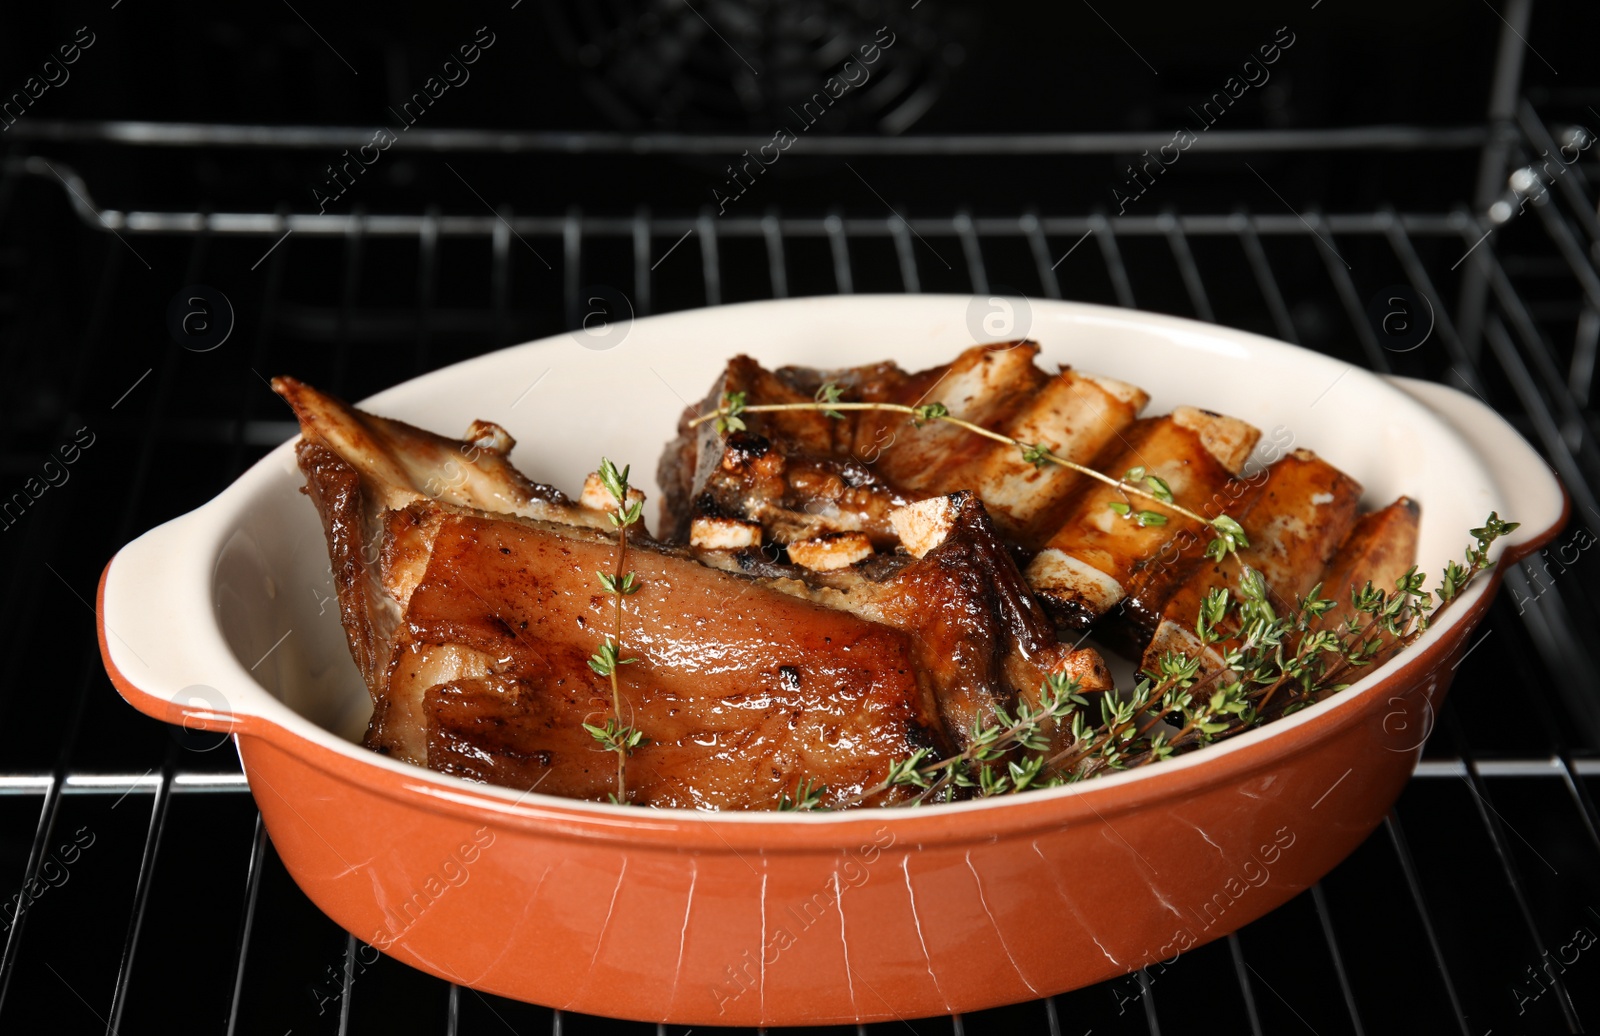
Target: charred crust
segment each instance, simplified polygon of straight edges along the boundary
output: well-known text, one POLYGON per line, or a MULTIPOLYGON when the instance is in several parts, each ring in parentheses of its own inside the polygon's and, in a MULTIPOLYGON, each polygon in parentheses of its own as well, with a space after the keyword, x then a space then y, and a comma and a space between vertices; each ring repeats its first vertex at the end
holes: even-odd
POLYGON ((727 438, 722 458, 722 466, 729 470, 740 470, 765 457, 774 450, 771 441, 764 436, 745 431, 731 433, 727 438))
POLYGON ((740 518, 741 516, 733 513, 722 507, 715 495, 707 490, 695 498, 691 511, 693 517, 725 518, 740 518))
POLYGON ((1082 602, 1046 593, 1036 593, 1035 596, 1058 631, 1080 634, 1089 630, 1099 616, 1082 602))

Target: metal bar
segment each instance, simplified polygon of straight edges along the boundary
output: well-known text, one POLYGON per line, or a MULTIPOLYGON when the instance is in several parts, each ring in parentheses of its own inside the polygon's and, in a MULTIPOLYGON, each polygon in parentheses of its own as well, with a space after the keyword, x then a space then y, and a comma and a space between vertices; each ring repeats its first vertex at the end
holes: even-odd
POLYGON ((788 285, 785 253, 781 223, 775 211, 769 211, 761 220, 761 231, 766 246, 773 298, 788 298, 788 285))
POLYGON ((579 210, 574 206, 568 210, 564 220, 562 233, 563 249, 563 294, 566 329, 570 330, 579 327, 581 320, 579 301, 581 286, 582 240, 584 231, 579 210))
POLYGON ((447 1003, 446 1036, 458 1036, 459 1024, 460 986, 454 983, 450 983, 447 1003))
POLYGON ((1256 229, 1256 220, 1243 211, 1238 211, 1230 218, 1235 227, 1247 259, 1281 338, 1293 344, 1299 344, 1299 339, 1280 287, 1265 252, 1256 229))
POLYGON ((1044 1002, 1046 1010, 1047 1025, 1049 1036, 1062 1036, 1060 1021, 1055 999, 1053 996, 1045 998, 1044 1002))
POLYGON ((437 279, 437 253, 441 222, 437 206, 429 206, 416 230, 419 246, 417 332, 414 347, 415 370, 419 374, 427 370, 426 358, 431 344, 431 325, 437 279))
MULTIPOLYGON (((344 385, 344 373, 347 368, 351 339, 351 325, 357 297, 361 266, 364 223, 364 212, 359 206, 352 210, 352 232, 345 238, 344 274, 341 292, 341 303, 337 320, 336 342, 331 391, 343 393, 344 385)), ((194 283, 194 278, 188 278, 185 283, 194 283)))
POLYGON ((1019 225, 1028 244, 1039 274, 1041 289, 1045 297, 1053 299, 1062 298, 1059 282, 1049 256, 1048 243, 1043 231, 1037 214, 1030 212, 1024 214, 1019 221, 1019 225))
POLYGON ((1520 88, 1532 0, 1508 0, 1501 18, 1502 23, 1486 115, 1489 123, 1488 132, 1480 157, 1474 208, 1484 212, 1495 199, 1515 134, 1512 122, 1520 88))
MULTIPOLYGON (((30 119, 11 128, 16 139, 70 142, 96 141, 147 147, 214 147, 333 150, 370 143, 373 127, 328 127, 158 122, 130 120, 87 121, 30 119)), ((652 155, 735 155, 770 142, 770 136, 564 131, 520 131, 411 127, 396 143, 407 151, 522 153, 652 155)), ((1171 132, 1105 132, 1083 133, 987 134, 884 136, 807 136, 797 139, 790 154, 856 156, 1125 154, 1170 143, 1171 132)), ((1206 152, 1471 150, 1483 146, 1489 135, 1482 126, 1436 127, 1373 125, 1331 129, 1213 130, 1206 135, 1206 152)))
POLYGON ((341 982, 341 995, 338 1026, 338 1036, 347 1036, 349 1029, 350 1006, 354 980, 354 967, 356 956, 356 939, 354 935, 347 933, 341 982))
POLYGON ((1586 409, 1593 401, 1592 395, 1597 353, 1600 349, 1600 311, 1586 307, 1579 316, 1575 333, 1573 358, 1569 366, 1568 383, 1576 402, 1586 409))
POLYGON ((900 218, 884 220, 887 231, 892 238, 896 252, 905 292, 911 294, 920 293, 921 289, 916 258, 911 236, 909 223, 900 218))
MULTIPOLYGON (((161 782, 161 777, 150 773, 140 775, 124 773, 120 774, 69 774, 61 781, 63 794, 94 794, 119 796, 132 793, 154 792, 161 782)), ((175 773, 173 781, 173 792, 224 792, 243 793, 249 790, 243 773, 175 773)), ((0 775, 0 794, 45 794, 56 781, 54 775, 47 773, 0 775)))
POLYGON ((1476 1036, 1470 1029, 1446 961, 1425 900, 1408 844, 1396 813, 1392 808, 1385 818, 1385 825, 1395 849, 1410 893, 1417 910, 1462 1036, 1476 1036))
POLYGON ((974 294, 988 295, 990 291, 989 283, 979 240, 970 214, 963 211, 956 214, 953 221, 955 231, 962 248, 969 272, 969 278, 974 294))
POLYGON ((1336 250, 1333 243, 1334 234, 1317 211, 1307 213, 1306 221, 1316 240, 1314 247, 1323 261, 1334 283, 1337 294, 1351 321, 1371 367, 1383 373, 1390 373, 1393 369, 1367 318, 1365 309, 1357 293, 1348 264, 1336 250))
POLYGON ((1591 307, 1600 307, 1600 274, 1597 274, 1586 249, 1578 240, 1567 221, 1552 203, 1541 204, 1535 203, 1531 207, 1535 211, 1558 250, 1578 281, 1591 307))
POLYGON ((1096 213, 1089 218, 1089 228, 1097 239, 1119 305, 1128 308, 1134 308, 1136 304, 1131 284, 1112 225, 1103 214, 1096 213))
MULTIPOLYGON (((1457 305, 1457 320, 1464 348, 1475 363, 1481 355, 1483 325, 1488 309, 1488 283, 1485 269, 1475 261, 1468 263, 1462 273, 1462 279, 1457 305)), ((1472 217, 1464 210, 1457 210, 1456 214, 1463 229, 1474 224, 1472 217)), ((1459 263, 1467 258, 1465 253, 1459 263)))
POLYGON ((1153 985, 1146 968, 1140 968, 1136 973, 1141 990, 1141 1003, 1148 1031, 1151 1036, 1160 1036, 1161 1030, 1153 992, 1153 985))
MULTIPOLYGON (((249 369, 259 372, 267 352, 275 337, 278 299, 281 291, 289 256, 295 244, 287 232, 275 243, 258 263, 265 261, 265 283, 262 293, 262 305, 247 363, 249 369)), ((235 404, 230 409, 235 419, 233 440, 223 472, 229 478, 242 469, 246 455, 243 429, 251 409, 254 395, 261 388, 248 379, 239 379, 235 404)), ((155 437, 151 435, 148 440, 153 442, 155 437)))
MULTIPOLYGON (((215 234, 281 237, 286 230, 312 237, 349 234, 354 218, 349 214, 225 213, 130 211, 96 208, 84 187, 75 187, 71 202, 82 223, 98 231, 138 234, 189 234, 205 229, 215 234)), ((439 235, 456 237, 492 235, 498 216, 439 216, 436 207, 429 207, 439 235)), ((413 236, 424 231, 428 215, 365 215, 365 231, 373 236, 413 236)), ((1402 216, 1410 233, 1453 237, 1461 231, 1462 219, 1459 215, 1411 214, 1402 216)), ((1324 215, 1325 224, 1334 232, 1367 234, 1382 230, 1384 213, 1324 215)), ((1181 216, 1179 225, 1190 235, 1231 235, 1236 232, 1231 216, 1181 216)), ((511 227, 517 234, 548 236, 564 232, 565 216, 518 217, 511 227)), ((1116 232, 1131 235, 1165 234, 1166 230, 1160 216, 1116 216, 1111 221, 1116 232)), ((1083 236, 1094 224, 1094 217, 1042 217, 1039 229, 1049 235, 1083 236)), ((1016 218, 972 217, 973 230, 981 236, 1020 236, 1026 233, 1016 218)), ((846 232, 866 236, 893 236, 909 228, 874 218, 845 219, 846 232)), ((1256 216, 1255 229, 1262 234, 1304 234, 1305 228, 1298 216, 1256 216)), ((624 236, 632 232, 632 217, 590 217, 585 220, 585 232, 605 236, 624 236)), ((720 232, 731 237, 752 237, 763 233, 759 217, 730 217, 717 221, 720 232)), ((949 235, 957 232, 955 217, 914 220, 908 227, 918 234, 949 235)), ((658 233, 678 235, 701 226, 696 218, 675 217, 656 220, 658 233)), ((802 236, 827 236, 823 220, 786 220, 785 232, 802 236)), ((67 180, 80 184, 69 168, 67 180)))
MULTIPOLYGON (((1536 680, 1529 683, 1540 691, 1527 696, 1553 749, 1553 761, 1559 765, 1562 778, 1578 811, 1593 845, 1600 850, 1600 814, 1585 782, 1579 779, 1579 768, 1571 755, 1564 729, 1565 722, 1557 719, 1546 696, 1544 682, 1536 680)), ((1519 603, 1518 610, 1537 648, 1543 648, 1541 637, 1549 637, 1553 631, 1542 628, 1542 613, 1537 604, 1544 595, 1536 595, 1532 610, 1519 603)), ((1515 601, 1519 592, 1528 597, 1526 573, 1527 561, 1521 565, 1508 568, 1505 578, 1515 601)), ((1515 671, 1533 672, 1532 660, 1524 658, 1515 641, 1503 650, 1516 652, 1519 663, 1515 671)), ((1547 653, 1541 652, 1550 663, 1560 663, 1558 649, 1547 653)), ((1481 774, 1484 765, 1480 762, 1476 764, 1481 774)))
POLYGON ((1263 1036, 1258 1007, 1242 951, 1242 946, 1237 933, 1230 933, 1227 939, 1236 977, 1243 994, 1252 1036, 1263 1036))
POLYGON ((636 211, 633 221, 632 234, 634 273, 634 310, 637 316, 647 316, 652 312, 650 259, 651 251, 650 214, 647 207, 640 206, 636 211))
MULTIPOLYGON (((1487 266, 1489 281, 1502 312, 1515 329, 1551 398, 1548 403, 1535 384, 1522 352, 1511 345, 1508 337, 1498 348, 1491 335, 1491 348, 1540 433, 1540 437, 1580 506, 1599 510, 1592 486, 1579 461, 1584 439, 1591 441, 1584 413, 1577 408, 1553 355, 1553 350, 1540 331, 1489 245, 1486 241, 1479 247, 1484 256, 1477 261, 1487 266), (1581 437, 1575 446, 1564 434, 1570 430, 1576 430, 1581 437)), ((1498 318, 1490 319, 1490 326, 1499 326, 1498 318)))
MULTIPOLYGON (((53 779, 41 807, 39 819, 24 870, 23 890, 27 890, 35 881, 44 855, 44 847, 53 833, 59 799, 60 780, 53 779)), ((4 1003, 20 946, 22 933, 31 900, 30 896, 24 895, 17 903, 16 913, 8 930, 3 952, 0 956, 0 1013, 3 1013, 4 1003)), ((82 714, 83 696, 80 696, 79 706, 68 736, 72 738, 82 714)))
POLYGON ((1176 261, 1192 305, 1198 318, 1211 323, 1216 323, 1215 314, 1201 279, 1201 275, 1190 248, 1187 238, 1177 220, 1170 211, 1162 214, 1167 224, 1166 239, 1176 261))
POLYGON ((116 1036, 123 1020, 135 956, 149 901, 150 891, 170 801, 170 778, 175 746, 169 750, 167 762, 162 771, 162 782, 156 793, 138 872, 132 913, 119 965, 107 1022, 107 1036, 116 1036))
POLYGON ((261 814, 257 812, 250 859, 248 866, 245 901, 236 951, 235 975, 230 1003, 226 1036, 235 1036, 239 1018, 239 1010, 250 943, 259 895, 260 881, 266 853, 267 837, 261 814))
POLYGON ((1575 214, 1593 241, 1600 241, 1600 216, 1595 209, 1595 203, 1587 196, 1586 189, 1591 185, 1580 161, 1568 163, 1561 159, 1559 146, 1530 102, 1523 98, 1518 105, 1517 122, 1531 145, 1541 150, 1541 156, 1546 158, 1555 157, 1562 162, 1562 174, 1554 178, 1575 214), (1571 178, 1564 174, 1570 170, 1571 178))
MULTIPOLYGON (((1489 836, 1518 910, 1540 962, 1547 960, 1548 952, 1528 901, 1521 873, 1508 844, 1500 816, 1490 803, 1488 788, 1473 764, 1470 747, 1455 710, 1447 710, 1445 717, 1453 738, 1466 764, 1467 775, 1464 779, 1473 795, 1474 805, 1489 836)), ((1571 997, 1560 977, 1547 971, 1546 975, 1554 992, 1570 1032, 1582 1032, 1583 1028, 1572 1005, 1571 997)))
POLYGON ((509 345, 510 283, 510 253, 509 244, 511 237, 509 221, 513 212, 509 205, 503 205, 497 211, 498 219, 491 238, 491 302, 496 330, 494 344, 498 347, 509 345))
POLYGON ((1482 398, 1484 386, 1479 372, 1444 304, 1442 298, 1420 259, 1402 221, 1396 217, 1388 225, 1385 235, 1396 257, 1413 286, 1429 303, 1436 328, 1458 376, 1467 387, 1482 398))
POLYGON ((710 208, 703 209, 695 225, 698 231, 707 306, 720 305, 722 299, 719 255, 716 226, 710 208))
POLYGON ((1333 928, 1332 919, 1320 881, 1312 885, 1311 894, 1321 927, 1333 961, 1336 975, 1347 1009, 1355 1036, 1366 1036, 1340 947, 1333 928))
POLYGON ((848 245, 842 218, 837 214, 830 214, 823 220, 830 247, 837 293, 844 295, 853 294, 853 280, 848 245))
MULTIPOLYGON (((1490 243, 1484 240, 1475 253, 1475 262, 1485 268, 1496 300, 1528 350, 1528 356, 1562 415, 1567 427, 1582 427, 1584 420, 1555 356, 1555 349, 1549 343, 1518 293, 1490 243)), ((1600 293, 1594 300, 1600 305, 1600 293)), ((1600 280, 1596 289, 1600 292, 1600 280)))

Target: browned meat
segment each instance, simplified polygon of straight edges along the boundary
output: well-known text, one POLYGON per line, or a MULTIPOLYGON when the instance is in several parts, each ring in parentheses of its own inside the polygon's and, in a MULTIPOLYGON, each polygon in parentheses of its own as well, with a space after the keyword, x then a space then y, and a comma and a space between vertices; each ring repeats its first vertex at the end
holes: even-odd
POLYGON ((1054 628, 1032 595, 1015 563, 997 538, 985 509, 971 493, 929 499, 896 516, 897 523, 922 522, 923 531, 906 535, 912 554, 878 555, 866 563, 831 572, 771 562, 758 551, 701 550, 696 554, 716 567, 752 572, 765 584, 905 631, 912 637, 914 662, 935 697, 944 726, 958 747, 965 747, 976 724, 992 720, 997 706, 1012 711, 1019 694, 1035 701, 1039 687, 1048 673, 1067 672, 1080 681, 1083 692, 1104 691, 1112 686, 1103 662, 1093 648, 1076 650, 1058 641, 1054 628))
MULTIPOLYGON (((1120 514, 1110 505, 1127 502, 1119 489, 1089 481, 1075 495, 1062 524, 1027 569, 1028 580, 1058 623, 1067 629, 1085 630, 1121 603, 1141 562, 1162 555, 1164 546, 1182 537, 1190 541, 1206 534, 1203 526, 1174 513, 1164 525, 1142 525, 1130 514, 1120 514)), ((1193 503, 1217 496, 1243 465, 1260 434, 1242 421, 1182 406, 1168 416, 1139 421, 1119 441, 1120 450, 1100 465, 1102 470, 1118 476, 1137 466, 1165 480, 1177 501, 1193 503)), ((1135 513, 1149 506, 1136 499, 1131 503, 1135 513)))
POLYGON ((836 532, 861 532, 880 548, 897 543, 887 515, 906 503, 963 489, 976 491, 1005 537, 1024 546, 1038 547, 1055 527, 1062 502, 1081 476, 1061 466, 1034 467, 1013 448, 942 423, 915 429, 905 414, 847 411, 842 420, 805 410, 745 415, 747 431, 721 437, 710 421, 690 429, 689 420, 716 408, 727 394, 743 391, 751 404, 809 403, 823 382, 837 384, 850 401, 903 404, 944 403, 953 415, 1026 441, 1049 443, 1060 456, 1086 464, 1134 420, 1149 398, 1141 390, 1110 379, 1065 369, 1052 377, 1033 363, 1040 348, 1028 341, 969 348, 949 364, 909 375, 890 363, 831 372, 789 367, 770 373, 746 355, 732 359, 700 407, 685 412, 677 438, 665 449, 658 474, 665 491, 662 526, 673 539, 687 539, 694 516, 731 516, 758 522, 772 541, 782 544, 836 532))
POLYGON ((1138 653, 1157 622, 1121 624, 1123 600, 1132 595, 1132 613, 1155 616, 1212 538, 1203 524, 1168 511, 1164 522, 1143 522, 1121 510, 1147 511, 1152 505, 1060 465, 1030 463, 1017 447, 941 421, 917 427, 902 412, 844 411, 840 420, 806 409, 743 414, 747 428, 723 438, 709 421, 691 428, 691 421, 740 392, 747 405, 810 403, 823 383, 835 383, 846 401, 905 405, 940 402, 955 416, 1025 444, 1047 444, 1056 455, 1116 476, 1136 467, 1165 480, 1179 502, 1210 517, 1239 511, 1255 490, 1236 477, 1261 433, 1243 421, 1189 406, 1162 417, 1136 420, 1149 397, 1134 386, 1066 368, 1051 377, 1035 365, 1039 347, 1028 341, 969 348, 949 364, 909 375, 890 363, 835 372, 786 367, 771 373, 743 355, 732 360, 697 411, 685 412, 679 435, 662 456, 660 479, 669 488, 662 527, 698 546, 731 548, 764 542, 788 548, 790 558, 810 568, 853 564, 869 551, 906 545, 892 518, 912 502, 969 490, 987 510, 1000 536, 1026 564, 1026 581, 1058 627, 1077 635, 1114 610, 1119 618, 1101 628, 1106 639, 1138 653))
POLYGON ((1222 646, 1201 647, 1193 631, 1203 599, 1212 588, 1237 586, 1243 566, 1261 573, 1274 608, 1281 614, 1291 613, 1318 582, 1355 522, 1362 486, 1308 450, 1295 450, 1269 467, 1264 481, 1254 491, 1243 520, 1249 524, 1250 545, 1220 562, 1205 557, 1185 575, 1157 612, 1152 609, 1134 617, 1151 636, 1143 659, 1146 670, 1155 668, 1162 653, 1173 650, 1202 658, 1202 670, 1220 667, 1222 646))
POLYGON ((1383 509, 1361 516, 1328 566, 1318 595, 1336 601, 1336 606, 1324 615, 1324 625, 1331 627, 1352 617, 1351 592, 1360 590, 1369 582, 1377 589, 1392 593, 1398 579, 1415 564, 1420 510, 1416 502, 1407 497, 1401 497, 1383 509))
MULTIPOLYGON (((998 706, 1012 708, 1019 694, 1034 695, 1047 672, 1070 671, 1091 691, 1111 685, 1098 655, 1060 646, 976 500, 962 495, 921 516, 920 558, 881 556, 823 574, 772 564, 758 553, 702 552, 712 566, 644 537, 631 538, 629 565, 643 584, 628 600, 623 654, 639 660, 621 669, 625 720, 648 738, 628 761, 630 800, 643 804, 705 808, 770 808, 802 778, 827 784, 825 803, 892 801, 904 791, 876 792, 892 763, 925 746, 945 755, 998 706)), ((298 457, 326 529, 347 636, 374 703, 368 747, 466 778, 596 800, 615 791, 614 763, 581 727, 610 715, 610 686, 586 664, 615 619, 593 573, 611 567, 617 545, 602 512, 526 480, 504 461, 511 438, 495 426, 475 425, 481 448, 366 415, 287 378, 274 383, 303 421, 298 457), (443 477, 442 466, 465 460, 470 470, 443 477)))
MULTIPOLYGON (((771 808, 800 775, 826 783, 833 802, 848 799, 883 781, 889 765, 920 745, 938 744, 937 715, 918 685, 914 642, 897 630, 762 587, 665 552, 640 549, 630 555, 644 589, 628 598, 627 655, 639 660, 621 670, 627 722, 647 735, 628 763, 630 792, 642 804, 707 808, 771 808)), ((601 799, 614 789, 614 759, 596 748, 581 722, 600 723, 610 710, 609 685, 586 665, 612 618, 611 601, 600 593, 593 575, 614 562, 614 540, 565 528, 484 516, 449 516, 443 521, 424 580, 410 599, 402 637, 403 644, 442 644, 475 652, 489 670, 434 684, 425 691, 428 766, 447 773, 579 798, 601 799)))

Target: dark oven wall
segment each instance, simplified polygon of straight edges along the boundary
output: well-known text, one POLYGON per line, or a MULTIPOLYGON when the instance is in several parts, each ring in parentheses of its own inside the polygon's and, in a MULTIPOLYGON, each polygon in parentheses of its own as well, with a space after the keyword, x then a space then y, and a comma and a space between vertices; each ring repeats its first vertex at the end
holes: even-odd
MULTIPOLYGON (((8 26, 0 51, 16 92, 32 77, 44 87, 20 125, 53 120, 125 120, 429 131, 479 129, 770 136, 793 124, 812 134, 1018 134, 1146 131, 1167 140, 1184 128, 1216 135, 1261 129, 1473 125, 1485 117, 1503 24, 1493 7, 1435 0, 1416 3, 1161 5, 1120 12, 1108 5, 869 2, 707 3, 524 0, 495 4, 254 8, 226 13, 211 5, 173 5, 159 12, 58 7, 8 26), (877 60, 856 70, 848 92, 820 118, 798 113, 862 46, 879 48, 877 60), (75 62, 42 69, 63 45, 78 48, 75 62)), ((344 143, 265 156, 249 148, 140 149, 138 162, 100 160, 63 140, 54 152, 81 165, 104 205, 254 207, 269 201, 312 212, 344 143)), ((475 159, 471 179, 484 195, 525 208, 626 211, 639 202, 692 209, 711 202, 739 149, 655 155, 629 147, 614 154, 545 150, 537 158, 475 159)), ((1127 166, 1145 145, 1090 155, 979 150, 940 161, 938 177, 917 176, 915 160, 883 167, 887 194, 914 211, 958 202, 978 210, 1117 208, 1127 166)), ((1261 169, 1284 194, 1315 198, 1329 210, 1432 204, 1471 198, 1476 168, 1458 144, 1407 149, 1397 162, 1337 151, 1261 169)), ((384 157, 338 205, 383 211, 456 201, 462 188, 442 163, 405 147, 384 157)), ((1564 94, 1589 64, 1596 14, 1582 5, 1549 5, 1536 22, 1537 53, 1526 56, 1528 90, 1564 94)), ((786 156, 763 185, 758 205, 869 207, 870 200, 836 156, 786 156)), ((1245 169, 1202 146, 1140 206, 1192 208, 1199 200, 1264 204, 1271 198, 1245 169)))
POLYGON ((1442 713, 1417 725, 1423 762, 1383 827, 1326 879, 1273 914, 1162 969, 1004 1010, 873 1028, 884 1033, 1559 1032, 1594 1024, 1597 957, 1569 950, 1600 922, 1600 660, 1595 643, 1600 419, 1591 395, 1600 330, 1597 6, 1500 0, 1129 5, 847 0, 805 2, 516 0, 472 5, 167 5, 111 0, 6 12, 0 54, 0 495, 28 497, 0 530, 0 897, 0 1029, 102 1032, 652 1032, 511 1002, 423 976, 347 936, 302 896, 275 856, 230 746, 143 719, 119 699, 100 668, 91 605, 101 567, 130 538, 209 499, 295 428, 262 379, 285 371, 354 399, 456 360, 580 326, 599 297, 608 319, 784 295, 935 291, 1080 300, 1167 312, 1268 334, 1380 371, 1437 380, 1485 398, 1537 447, 1568 487, 1573 522, 1548 552, 1513 569, 1442 713), (175 327, 172 306, 203 285, 222 341, 175 327), (1387 320, 1392 297, 1429 329, 1420 343, 1387 320))

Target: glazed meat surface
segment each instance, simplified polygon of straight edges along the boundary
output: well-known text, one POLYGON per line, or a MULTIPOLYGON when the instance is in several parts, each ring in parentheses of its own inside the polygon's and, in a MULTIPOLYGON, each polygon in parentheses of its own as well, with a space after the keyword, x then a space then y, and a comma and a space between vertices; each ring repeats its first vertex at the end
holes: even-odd
MULTIPOLYGON (((647 738, 628 760, 628 798, 639 805, 770 809, 803 779, 827 785, 825 804, 894 801, 908 793, 880 788, 891 764, 925 748, 937 758, 957 748, 972 726, 1036 690, 1048 672, 1071 671, 1088 691, 1111 685, 1097 654, 1060 645, 980 506, 969 499, 948 501, 920 558, 897 557, 808 582, 765 558, 665 547, 645 536, 630 537, 629 564, 643 588, 626 598, 625 655, 639 660, 621 668, 625 721, 647 738)), ((610 685, 587 664, 614 625, 614 604, 594 576, 615 564, 616 537, 601 511, 524 478, 506 460, 512 441, 501 428, 477 422, 475 440, 458 442, 362 413, 289 378, 274 382, 303 422, 298 459, 325 526, 346 635, 375 707, 365 743, 374 750, 460 777, 580 798, 604 799, 615 790, 614 757, 598 749, 583 726, 611 715, 610 685)))
MULTIPOLYGON (((639 660, 623 669, 626 720, 648 738, 628 761, 630 790, 640 804, 725 808, 771 807, 798 773, 823 782, 843 800, 883 780, 888 764, 932 740, 937 721, 916 682, 913 644, 897 630, 770 590, 670 554, 640 548, 631 559, 644 588, 628 599, 627 654, 639 660)), ((615 788, 613 757, 598 751, 581 722, 601 723, 610 710, 609 684, 586 665, 613 616, 610 599, 598 592, 593 573, 613 564, 615 541, 565 529, 480 516, 450 516, 441 526, 424 580, 410 599, 402 640, 412 644, 445 644, 477 653, 488 669, 423 689, 427 764, 442 772, 579 798, 602 799, 615 788)))
POLYGON ((945 730, 956 747, 966 747, 975 726, 993 720, 997 708, 1011 712, 1019 695, 1037 702, 1038 689, 1047 674, 1064 672, 1077 680, 1083 693, 1110 689, 1110 677, 1097 651, 1064 645, 995 532, 984 508, 972 494, 963 492, 928 500, 896 518, 901 524, 916 519, 927 525, 909 554, 879 555, 836 571, 815 572, 803 566, 773 563, 761 551, 698 550, 696 555, 710 565, 755 574, 763 584, 906 631, 912 638, 914 662, 932 691, 945 730))

